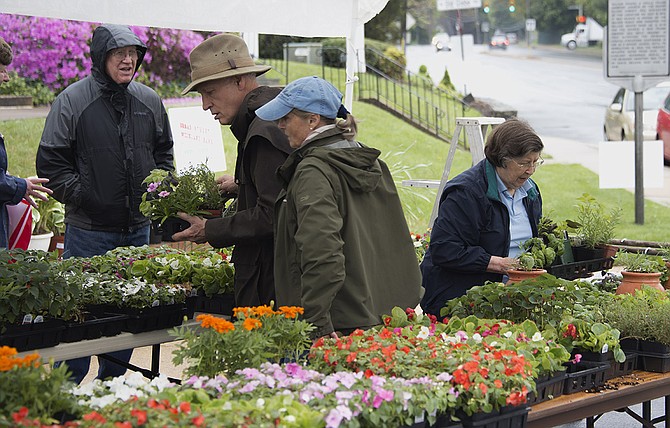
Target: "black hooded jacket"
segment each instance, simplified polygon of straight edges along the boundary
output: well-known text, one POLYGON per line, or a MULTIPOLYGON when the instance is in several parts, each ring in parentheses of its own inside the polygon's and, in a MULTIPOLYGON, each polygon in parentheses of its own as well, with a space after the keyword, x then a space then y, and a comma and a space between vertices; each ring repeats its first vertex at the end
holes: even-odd
POLYGON ((90 75, 66 88, 55 100, 48 115, 37 153, 36 167, 38 175, 49 179, 47 186, 54 191, 54 197, 66 205, 66 223, 83 229, 114 232, 133 231, 148 224, 149 220, 140 213, 139 206, 144 188, 142 181, 155 168, 173 170, 173 142, 166 111, 157 93, 136 81, 120 86, 109 77, 105 70, 106 55, 110 50, 134 45, 139 51, 135 72, 146 54, 146 46, 128 27, 117 25, 102 25, 94 31, 91 44, 92 71, 90 75))

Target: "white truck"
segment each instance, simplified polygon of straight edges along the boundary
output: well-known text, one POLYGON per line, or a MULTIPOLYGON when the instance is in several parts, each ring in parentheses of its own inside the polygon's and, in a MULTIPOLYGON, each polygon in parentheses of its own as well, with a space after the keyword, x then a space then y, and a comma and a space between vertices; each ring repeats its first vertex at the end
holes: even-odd
POLYGON ((604 35, 604 29, 599 23, 590 17, 586 17, 584 21, 577 24, 573 32, 561 36, 561 45, 566 47, 572 51, 578 47, 585 47, 590 45, 594 45, 598 42, 602 42, 604 35))

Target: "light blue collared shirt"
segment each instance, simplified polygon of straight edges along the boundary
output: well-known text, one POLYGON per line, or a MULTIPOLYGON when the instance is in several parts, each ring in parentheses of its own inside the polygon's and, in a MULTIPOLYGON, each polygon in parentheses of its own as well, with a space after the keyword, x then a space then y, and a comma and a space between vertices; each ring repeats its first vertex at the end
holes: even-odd
POLYGON ((512 197, 496 171, 497 183, 501 200, 507 208, 510 216, 510 240, 509 257, 517 257, 522 251, 519 245, 532 237, 532 231, 527 212, 523 204, 523 198, 528 195, 527 190, 532 186, 527 180, 523 186, 515 191, 512 197))

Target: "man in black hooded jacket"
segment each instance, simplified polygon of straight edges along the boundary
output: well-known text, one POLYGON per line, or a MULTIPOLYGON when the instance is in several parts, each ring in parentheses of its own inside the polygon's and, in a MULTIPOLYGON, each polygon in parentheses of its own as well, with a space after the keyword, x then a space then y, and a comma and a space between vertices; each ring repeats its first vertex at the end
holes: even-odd
MULTIPOLYGON (((66 88, 55 100, 48 115, 37 153, 36 168, 39 175, 47 178, 54 197, 65 205, 65 218, 66 228, 63 257, 88 257, 101 254, 120 246, 141 246, 149 243, 150 221, 138 211, 144 189, 142 182, 152 169, 173 170, 173 142, 166 111, 157 92, 132 80, 146 53, 147 47, 126 25, 101 25, 94 30, 91 43, 92 70, 90 75, 66 88)), ((67 361, 75 379, 78 383, 87 375, 90 357, 67 361)), ((100 359, 99 378, 122 375, 126 370, 122 366, 100 359)), ((109 354, 127 363, 132 353, 131 349, 109 354)))

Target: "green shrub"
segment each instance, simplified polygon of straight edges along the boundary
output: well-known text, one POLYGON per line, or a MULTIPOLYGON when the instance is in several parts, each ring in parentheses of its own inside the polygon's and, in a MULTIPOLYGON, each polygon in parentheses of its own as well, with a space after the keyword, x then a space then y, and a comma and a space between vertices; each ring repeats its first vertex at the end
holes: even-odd
POLYGON ((0 87, 0 95, 31 96, 33 100, 33 105, 46 105, 51 103, 55 98, 54 92, 41 82, 37 81, 31 81, 23 77, 18 76, 16 72, 13 71, 9 73, 9 82, 3 83, 0 87))

